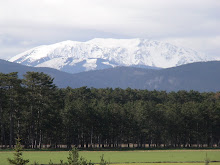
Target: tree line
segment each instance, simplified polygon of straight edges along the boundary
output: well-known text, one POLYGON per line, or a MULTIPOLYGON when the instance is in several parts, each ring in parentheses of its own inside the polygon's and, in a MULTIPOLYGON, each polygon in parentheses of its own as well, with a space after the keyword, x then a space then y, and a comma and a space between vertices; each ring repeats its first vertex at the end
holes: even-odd
POLYGON ((25 148, 43 148, 47 147, 54 148, 70 148, 74 146, 84 148, 93 148, 112 147, 116 148, 127 147, 136 147, 140 148, 151 147, 220 147, 220 92, 215 93, 211 92, 202 93, 195 91, 183 91, 173 92, 130 89, 111 88, 101 89, 83 87, 75 89, 68 87, 64 89, 60 89, 56 87, 51 77, 43 73, 33 72, 27 72, 22 79, 18 78, 17 72, 6 74, 0 73, 0 148, 12 148, 15 144, 15 138, 18 134, 25 148))

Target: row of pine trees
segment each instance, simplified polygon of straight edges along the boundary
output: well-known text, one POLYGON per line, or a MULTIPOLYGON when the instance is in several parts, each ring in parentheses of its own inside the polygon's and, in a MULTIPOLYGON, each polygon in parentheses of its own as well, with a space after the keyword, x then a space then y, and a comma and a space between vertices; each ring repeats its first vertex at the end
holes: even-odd
POLYGON ((22 79, 18 79, 18 74, 15 72, 7 74, 0 73, 0 148, 12 148, 15 144, 15 138, 19 135, 25 148, 71 148, 72 146, 89 148, 110 147, 118 148, 125 147, 137 147, 141 148, 148 147, 220 147, 220 93, 200 93, 196 91, 181 91, 175 92, 155 91, 113 88, 99 89, 83 87, 75 89, 68 87, 64 89, 60 89, 56 87, 51 77, 43 73, 33 72, 27 72, 22 79))

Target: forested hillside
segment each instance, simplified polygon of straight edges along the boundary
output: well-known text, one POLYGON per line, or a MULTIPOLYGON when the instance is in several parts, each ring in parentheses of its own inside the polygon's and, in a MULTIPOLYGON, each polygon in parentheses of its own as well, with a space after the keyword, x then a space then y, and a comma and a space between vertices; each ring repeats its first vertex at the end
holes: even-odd
POLYGON ((4 148, 11 147, 15 144, 15 137, 19 135, 25 148, 36 148, 49 147, 53 148, 64 147, 70 148, 72 144, 79 147, 184 147, 207 147, 220 146, 220 93, 200 93, 196 91, 183 91, 173 92, 140 90, 130 89, 111 88, 99 89, 83 87, 75 89, 70 88, 60 89, 53 84, 53 79, 44 73, 32 72, 27 72, 23 79, 18 79, 17 73, 4 74, 0 73, 0 147, 4 148))
POLYGON ((220 87, 218 82, 220 81, 220 76, 219 72, 220 68, 220 61, 216 61, 200 63, 194 63, 172 68, 157 70, 140 68, 126 67, 118 67, 110 69, 91 71, 74 74, 63 72, 50 68, 30 67, 15 63, 7 62, 9 61, 0 60, 0 72, 7 74, 13 72, 18 72, 19 78, 23 78, 23 74, 29 71, 34 72, 43 72, 49 75, 54 78, 54 82, 58 88, 64 88, 68 87, 75 88, 79 88, 85 86, 92 88, 118 88, 127 89, 125 88, 140 89, 157 90, 174 91, 185 90, 187 91, 194 90, 202 92, 216 92, 220 91, 220 87))

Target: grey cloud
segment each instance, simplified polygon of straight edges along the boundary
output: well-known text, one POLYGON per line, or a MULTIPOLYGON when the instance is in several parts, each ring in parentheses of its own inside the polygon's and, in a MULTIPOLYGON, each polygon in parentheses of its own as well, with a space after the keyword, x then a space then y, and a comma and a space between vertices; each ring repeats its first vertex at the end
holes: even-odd
MULTIPOLYGON (((172 0, 113 0, 109 1, 97 0, 47 0, 42 1, 32 0, 8 0, 0 2, 0 46, 3 51, 4 48, 4 54, 11 51, 11 55, 28 48, 44 44, 49 44, 66 40, 72 40, 85 41, 94 38, 102 37, 105 38, 149 38, 163 40, 172 38, 182 40, 186 38, 190 39, 195 42, 195 48, 200 48, 204 43, 199 42, 199 38, 214 38, 220 35, 220 9, 220 0, 186 0, 182 1, 172 0)), ((220 49, 218 45, 212 43, 209 39, 209 48, 203 52, 216 52, 213 54, 218 54, 220 49)), ((2 51, 0 50, 0 58, 3 58, 2 51)), ((181 42, 187 45, 186 42, 181 42)))
POLYGON ((54 29, 46 28, 32 28, 28 29, 24 28, 19 28, 20 33, 13 33, 10 35, 0 35, 0 59, 7 59, 34 47, 41 45, 47 44, 51 44, 62 41, 67 40, 86 41, 95 38, 131 38, 131 37, 123 35, 117 35, 117 34, 100 31, 89 29, 85 29, 63 28, 52 28, 54 29))

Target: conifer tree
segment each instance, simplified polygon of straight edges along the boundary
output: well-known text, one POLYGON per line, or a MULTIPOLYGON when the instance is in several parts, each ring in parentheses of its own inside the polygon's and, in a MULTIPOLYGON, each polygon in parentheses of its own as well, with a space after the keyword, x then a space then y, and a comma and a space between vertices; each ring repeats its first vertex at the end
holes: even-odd
POLYGON ((18 138, 16 140, 16 145, 15 149, 14 158, 12 159, 8 158, 9 163, 13 165, 13 164, 16 165, 24 165, 28 163, 29 161, 28 159, 26 160, 22 158, 22 154, 21 150, 22 152, 22 147, 20 142, 21 140, 18 135, 18 138))

